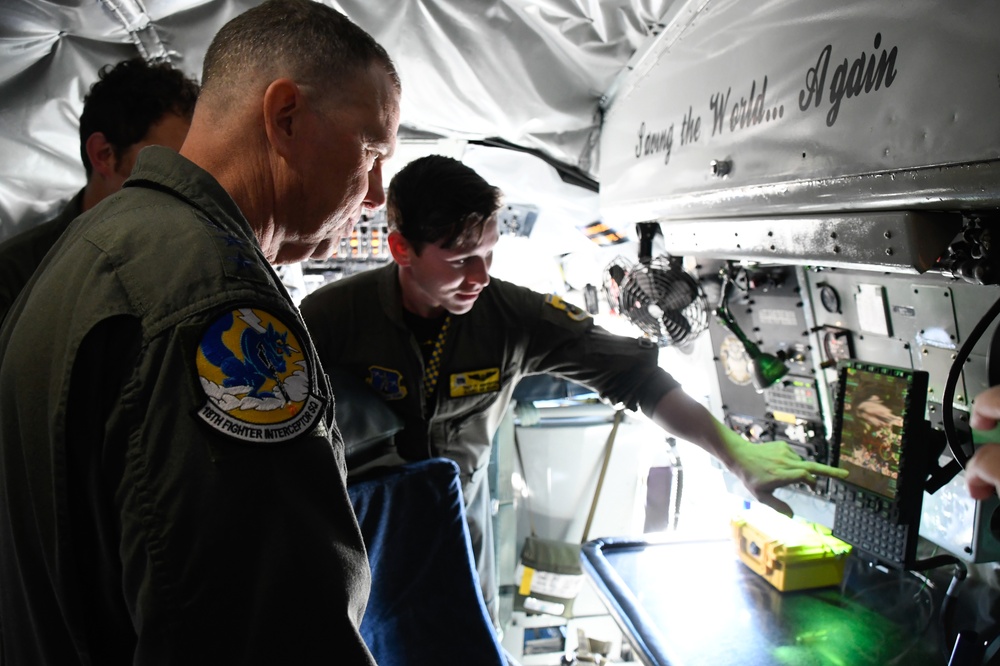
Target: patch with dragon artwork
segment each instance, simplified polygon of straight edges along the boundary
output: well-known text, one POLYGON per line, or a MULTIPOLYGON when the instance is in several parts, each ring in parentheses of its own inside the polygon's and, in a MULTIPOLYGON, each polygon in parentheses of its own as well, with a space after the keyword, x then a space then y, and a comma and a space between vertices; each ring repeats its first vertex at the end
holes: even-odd
POLYGON ((197 413, 209 426, 228 436, 247 442, 264 444, 285 442, 309 431, 325 409, 325 401, 315 394, 315 370, 299 339, 280 319, 261 309, 243 308, 224 313, 207 328, 198 347, 195 362, 201 385, 207 399, 197 413))

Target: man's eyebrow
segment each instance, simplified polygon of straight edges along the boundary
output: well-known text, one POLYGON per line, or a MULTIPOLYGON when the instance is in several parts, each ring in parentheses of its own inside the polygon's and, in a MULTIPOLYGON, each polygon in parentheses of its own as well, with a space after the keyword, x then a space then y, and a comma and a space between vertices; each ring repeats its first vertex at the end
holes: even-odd
POLYGON ((368 149, 377 152, 383 160, 391 158, 395 151, 396 142, 382 138, 375 138, 370 136, 365 139, 365 144, 368 149))
POLYGON ((456 261, 465 258, 470 255, 468 248, 456 247, 450 248, 442 248, 442 252, 444 253, 444 257, 446 261, 456 261))

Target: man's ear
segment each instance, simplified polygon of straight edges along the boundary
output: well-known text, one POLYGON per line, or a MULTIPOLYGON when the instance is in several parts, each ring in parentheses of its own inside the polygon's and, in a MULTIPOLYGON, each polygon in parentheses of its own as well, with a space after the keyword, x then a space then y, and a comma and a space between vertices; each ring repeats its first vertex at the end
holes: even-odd
POLYGON ((113 146, 108 142, 105 136, 102 132, 94 132, 87 139, 85 143, 85 148, 92 167, 92 171, 105 178, 110 177, 115 174, 118 160, 116 158, 113 146))
POLYGON ((285 158, 291 154, 292 144, 301 132, 301 114, 305 101, 301 90, 295 82, 286 78, 274 80, 266 89, 263 99, 263 110, 265 130, 269 142, 278 154, 285 158))
POLYGON ((387 240, 391 254, 395 262, 401 266, 409 266, 411 262, 411 257, 414 252, 411 244, 397 231, 391 231, 388 236, 387 240))

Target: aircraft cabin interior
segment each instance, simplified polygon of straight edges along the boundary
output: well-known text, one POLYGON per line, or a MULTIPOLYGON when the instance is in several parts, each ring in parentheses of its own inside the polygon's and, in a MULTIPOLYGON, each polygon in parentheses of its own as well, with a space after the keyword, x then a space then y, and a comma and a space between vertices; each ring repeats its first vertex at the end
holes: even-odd
MULTIPOLYGON (((382 166, 384 183, 413 159, 438 153, 462 161, 504 192, 490 277, 552 295, 607 330, 656 348, 657 363, 717 419, 755 447, 782 440, 800 458, 849 471, 849 475, 781 486, 774 494, 795 512, 790 518, 754 499, 737 476, 698 445, 664 431, 649 418, 558 374, 528 375, 516 386, 492 442, 488 476, 498 603, 493 622, 483 602, 454 464, 440 457, 390 469, 364 467, 398 436, 403 424, 372 392, 330 376, 350 474, 347 483, 372 567, 372 592, 360 631, 379 663, 404 666, 589 664, 843 666, 1000 665, 1000 499, 972 499, 964 471, 976 449, 1000 441, 1000 430, 973 430, 969 421, 980 395, 1000 383, 1000 40, 1000 5, 966 0, 819 4, 802 0, 413 1, 322 0, 368 30, 396 62, 403 88, 396 154, 382 166)), ((51 218, 83 184, 77 125, 85 93, 101 66, 136 56, 172 64, 197 80, 209 40, 226 21, 258 3, 253 0, 4 0, 0 19, 0 244, 51 218)), ((322 286, 392 263, 385 207, 366 213, 330 255, 276 268, 295 306, 322 286)))

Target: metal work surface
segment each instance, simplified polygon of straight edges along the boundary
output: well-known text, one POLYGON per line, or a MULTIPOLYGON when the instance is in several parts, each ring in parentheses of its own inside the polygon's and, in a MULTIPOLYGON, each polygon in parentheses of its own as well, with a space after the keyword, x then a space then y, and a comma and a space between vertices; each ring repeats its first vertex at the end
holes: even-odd
POLYGON ((738 664, 742 666, 838 666, 941 665, 948 660, 933 620, 934 600, 922 582, 913 576, 857 566, 851 557, 842 586, 795 592, 780 592, 738 560, 735 544, 729 540, 649 544, 641 542, 598 540, 584 546, 584 566, 642 662, 648 666, 708 666, 738 664))

